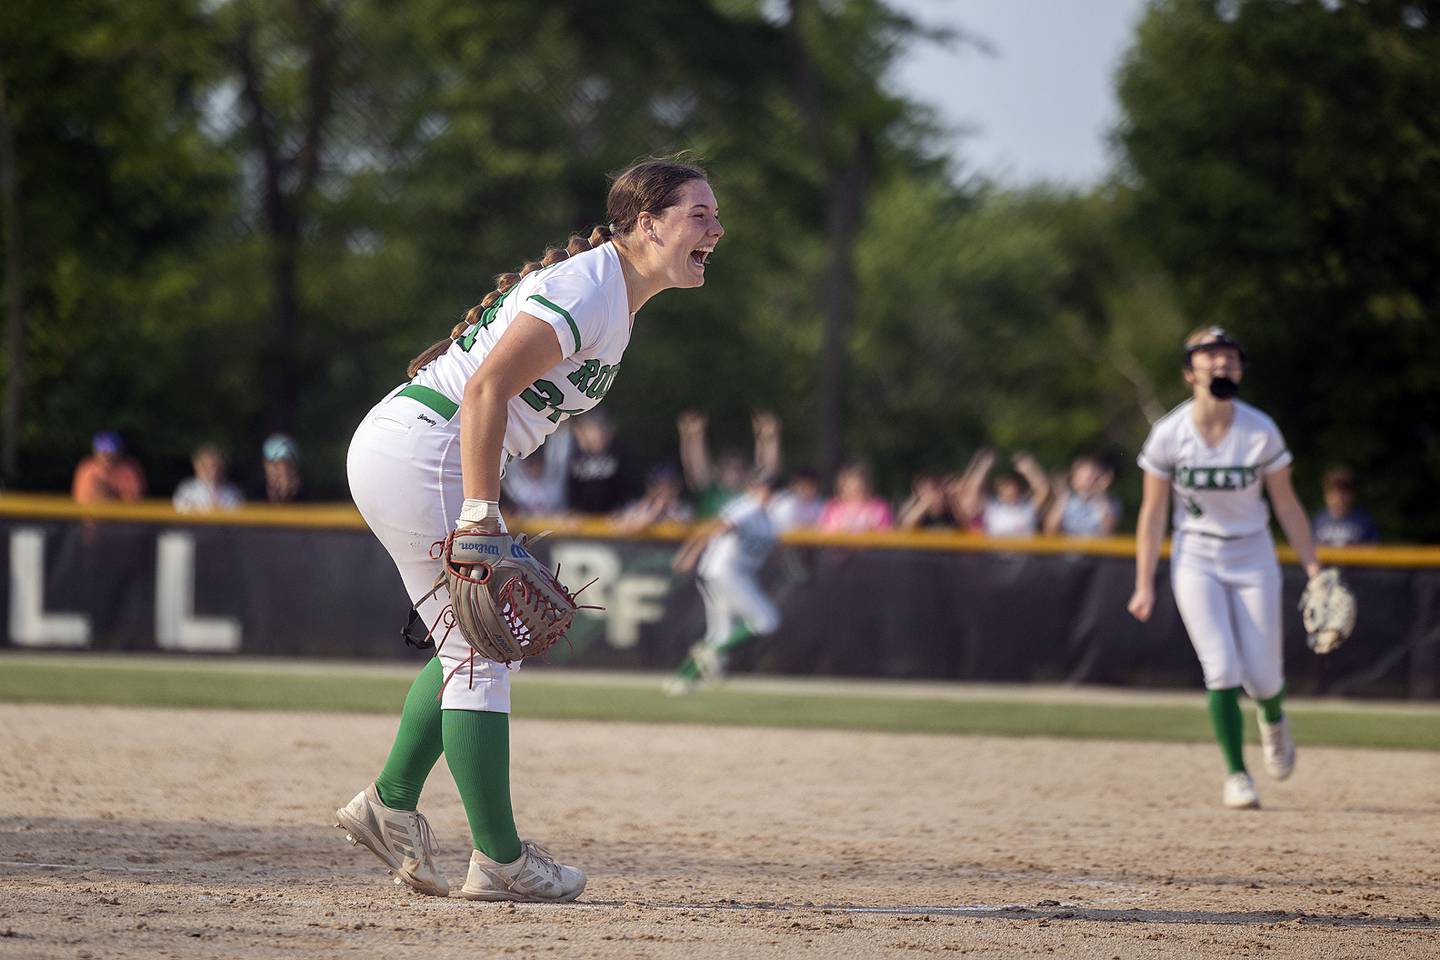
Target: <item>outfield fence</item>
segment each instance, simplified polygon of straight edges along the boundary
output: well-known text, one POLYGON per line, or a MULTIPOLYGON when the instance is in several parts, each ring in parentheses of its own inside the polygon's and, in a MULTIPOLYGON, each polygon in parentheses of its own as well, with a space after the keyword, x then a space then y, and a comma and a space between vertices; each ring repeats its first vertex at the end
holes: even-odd
MULTIPOLYGON (((60 497, 0 496, 0 532, 8 546, 0 555, 0 600, 6 611, 5 645, 18 648, 392 659, 419 655, 400 640, 409 606, 389 558, 349 505, 292 507, 256 506, 224 514, 175 514, 166 502, 84 508, 60 497)), ((740 653, 736 668, 779 674, 1196 687, 1201 677, 1161 567, 1155 616, 1139 625, 1124 610, 1133 585, 1133 540, 992 539, 951 531, 838 536, 807 532, 788 534, 765 576, 784 613, 779 634, 740 653)), ((1321 551, 1324 562, 1340 566, 1359 599, 1360 622, 1352 642, 1326 658, 1308 653, 1296 608, 1304 576, 1284 549, 1287 677, 1297 693, 1425 698, 1440 697, 1440 548, 1371 547, 1321 551)), ((539 552, 562 565, 568 582, 599 581, 585 596, 607 609, 583 615, 551 662, 598 668, 661 669, 673 666, 703 630, 703 609, 692 579, 671 573, 670 560, 687 527, 667 524, 628 534, 594 519, 534 524, 558 530, 539 552)))

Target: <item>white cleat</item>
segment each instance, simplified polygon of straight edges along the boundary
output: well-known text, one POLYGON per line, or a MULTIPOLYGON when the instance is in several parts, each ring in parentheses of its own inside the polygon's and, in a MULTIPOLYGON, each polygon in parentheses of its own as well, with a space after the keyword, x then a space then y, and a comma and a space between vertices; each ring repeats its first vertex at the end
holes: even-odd
POLYGON ((680 676, 673 676, 666 679, 662 685, 662 689, 666 696, 673 697, 685 696, 696 691, 699 685, 698 680, 680 676))
POLYGON ((383 861, 391 871, 397 884, 404 884, 421 893, 434 896, 449 896, 448 884, 435 865, 434 856, 440 851, 426 818, 418 812, 389 808, 382 803, 373 782, 348 804, 336 811, 336 826, 347 831, 347 840, 356 845, 363 845, 383 861))
POLYGON ((1288 725, 1288 719, 1284 717, 1275 724, 1266 723, 1262 713, 1259 717, 1259 726, 1262 745, 1264 766, 1268 774, 1276 780, 1283 780, 1289 777, 1293 772, 1296 760, 1296 752, 1293 738, 1288 725))
POLYGON ((1260 800, 1252 779, 1248 773, 1240 772, 1231 774, 1225 781, 1223 791, 1223 803, 1227 808, 1236 809, 1260 809, 1260 800))
POLYGON ((713 682, 723 679, 725 672, 724 656, 708 644, 702 642, 694 645, 690 649, 689 654, 695 663, 701 678, 706 681, 713 682))
POLYGON ((547 902, 560 903, 573 901, 586 887, 586 875, 577 868, 557 863, 547 850, 534 841, 524 840, 520 857, 510 864, 498 864, 478 849, 473 850, 468 875, 459 895, 466 899, 496 902, 547 902))

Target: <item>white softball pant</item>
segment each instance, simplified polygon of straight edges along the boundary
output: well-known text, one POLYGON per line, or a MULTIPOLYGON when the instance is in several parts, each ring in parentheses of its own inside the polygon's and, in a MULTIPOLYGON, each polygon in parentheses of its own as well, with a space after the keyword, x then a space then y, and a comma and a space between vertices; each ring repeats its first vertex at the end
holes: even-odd
MULTIPOLYGON (((393 393, 369 411, 352 439, 346 462, 351 494, 363 518, 390 554, 399 571, 409 597, 428 628, 433 626, 448 602, 446 590, 422 602, 443 567, 431 554, 432 546, 447 536, 460 512, 463 499, 458 431, 446 421, 445 411, 414 398, 393 393)), ((456 628, 440 648, 439 655, 447 679, 442 698, 442 708, 510 713, 510 672, 519 668, 475 657, 456 628)), ((437 644, 444 633, 444 624, 434 632, 437 644)))
POLYGON ((1281 603, 1281 575, 1273 541, 1268 530, 1230 541, 1181 531, 1175 535, 1172 548, 1171 569, 1172 587, 1183 622, 1202 666, 1206 687, 1213 690, 1241 687, 1253 698, 1269 698, 1280 692, 1284 684, 1281 603))
POLYGON ((704 641, 707 645, 717 647, 730 638, 739 619, 756 635, 763 636, 771 634, 778 628, 780 621, 779 611, 752 576, 732 571, 722 576, 710 577, 701 576, 697 581, 704 603, 707 627, 704 641))

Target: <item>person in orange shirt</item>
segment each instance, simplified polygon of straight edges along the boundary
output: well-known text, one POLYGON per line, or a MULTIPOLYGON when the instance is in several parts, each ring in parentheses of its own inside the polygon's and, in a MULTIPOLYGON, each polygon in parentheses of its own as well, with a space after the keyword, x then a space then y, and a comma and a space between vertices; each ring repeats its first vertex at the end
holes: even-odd
POLYGON ((72 486, 72 496, 78 503, 87 504, 101 502, 138 501, 145 493, 145 479, 142 469, 134 459, 124 455, 123 441, 117 432, 103 431, 94 435, 92 442, 92 455, 82 460, 76 468, 72 486))

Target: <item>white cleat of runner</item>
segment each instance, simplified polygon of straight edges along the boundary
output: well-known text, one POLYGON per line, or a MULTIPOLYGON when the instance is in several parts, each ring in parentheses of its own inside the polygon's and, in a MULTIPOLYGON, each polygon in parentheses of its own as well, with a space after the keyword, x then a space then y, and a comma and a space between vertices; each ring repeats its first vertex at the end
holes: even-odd
POLYGON ((1276 780, 1283 780, 1289 777, 1293 772, 1296 760, 1296 753, 1293 739, 1288 726, 1288 718, 1283 717, 1277 723, 1271 724, 1266 722, 1262 714, 1259 719, 1259 723, 1264 765, 1268 774, 1276 780))
POLYGON ((1260 809, 1260 800, 1252 779, 1248 773, 1241 772, 1232 774, 1225 781, 1223 791, 1223 803, 1227 808, 1236 809, 1260 809))

